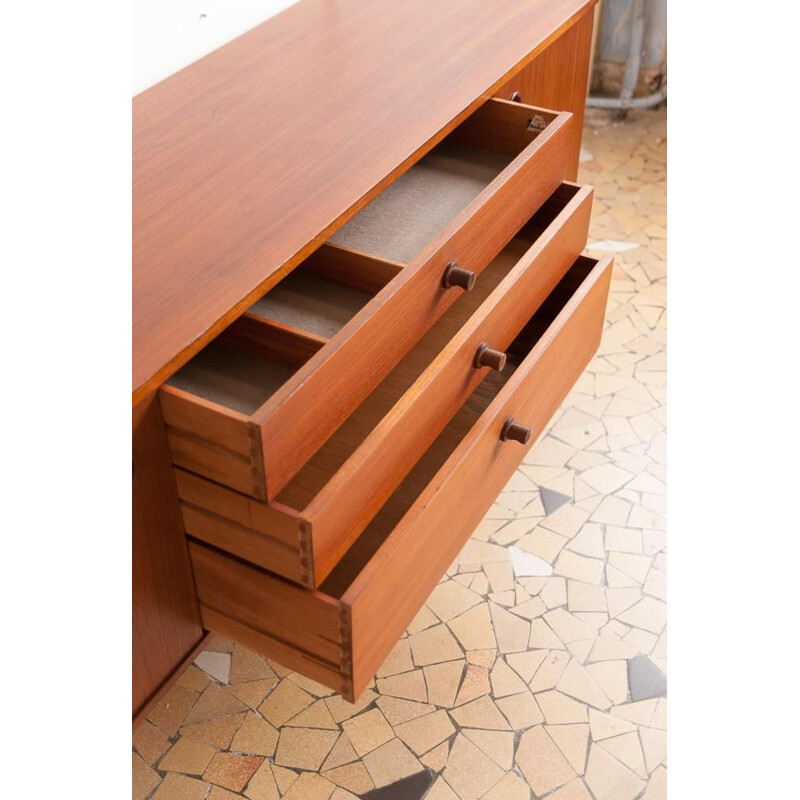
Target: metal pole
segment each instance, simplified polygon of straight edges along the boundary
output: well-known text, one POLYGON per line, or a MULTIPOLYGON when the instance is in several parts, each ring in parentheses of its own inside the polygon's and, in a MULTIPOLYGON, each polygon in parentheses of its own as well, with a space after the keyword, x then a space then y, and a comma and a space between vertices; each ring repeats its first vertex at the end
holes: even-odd
MULTIPOLYGON (((659 91, 646 97, 633 98, 642 62, 643 43, 647 10, 647 0, 633 0, 631 31, 628 51, 620 96, 618 98, 588 97, 586 105, 592 107, 620 111, 622 117, 631 108, 646 108, 656 106, 667 98, 667 86, 665 82, 659 91)), ((661 11, 660 0, 656 4, 661 11)))

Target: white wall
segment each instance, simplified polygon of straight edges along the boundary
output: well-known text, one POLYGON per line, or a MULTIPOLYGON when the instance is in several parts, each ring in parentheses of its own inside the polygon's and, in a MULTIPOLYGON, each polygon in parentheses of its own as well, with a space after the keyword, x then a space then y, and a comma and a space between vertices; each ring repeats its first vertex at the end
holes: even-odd
POLYGON ((138 93, 293 4, 297 0, 136 0, 132 3, 133 33, 133 94, 138 93))

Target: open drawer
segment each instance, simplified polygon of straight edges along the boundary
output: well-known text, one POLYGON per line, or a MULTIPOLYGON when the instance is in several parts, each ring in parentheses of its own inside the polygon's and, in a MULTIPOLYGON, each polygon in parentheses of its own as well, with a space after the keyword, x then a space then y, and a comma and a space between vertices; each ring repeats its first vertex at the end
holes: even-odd
POLYGON ((352 701, 362 692, 569 391, 599 345, 611 273, 611 258, 598 261, 580 256, 510 346, 506 370, 488 373, 317 591, 305 589, 206 545, 190 540, 190 550, 204 627, 233 639, 331 687, 352 701))
POLYGON ((255 498, 273 500, 319 448, 462 293, 481 281, 484 269, 565 178, 572 116, 492 98, 355 216, 326 243, 168 381, 159 392, 175 464, 255 498))
POLYGON ((257 565, 314 588, 318 587, 485 375, 493 354, 495 369, 501 365, 505 349, 560 280, 586 245, 592 195, 592 188, 564 182, 485 270, 474 291, 463 294, 442 316, 270 503, 254 500, 181 469, 176 470, 185 532, 257 565))

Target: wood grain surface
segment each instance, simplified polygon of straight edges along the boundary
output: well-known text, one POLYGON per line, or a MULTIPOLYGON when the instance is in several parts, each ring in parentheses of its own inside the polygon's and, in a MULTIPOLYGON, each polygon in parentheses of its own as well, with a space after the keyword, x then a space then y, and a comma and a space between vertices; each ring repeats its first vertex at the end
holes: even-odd
POLYGON ((449 342, 437 344, 441 351, 431 358, 427 368, 302 513, 310 528, 314 553, 315 585, 319 585, 462 404, 485 376, 485 370, 475 369, 472 362, 478 346, 484 341, 503 351, 521 330, 535 309, 543 302, 586 245, 593 190, 587 187, 578 190, 546 231, 525 254, 495 290, 449 342))
MULTIPOLYGON (((187 534, 294 581, 299 581, 313 588, 318 587, 485 375, 472 364, 479 342, 489 340, 505 347, 522 329, 534 309, 540 305, 583 249, 587 237, 592 189, 565 183, 553 194, 498 257, 482 273, 474 290, 461 296, 300 471, 273 503, 264 503, 177 468, 176 474, 187 534)), ((180 390, 161 395, 172 403, 180 390)))
MULTIPOLYGON (((566 174, 573 124, 571 114, 558 114, 539 135, 531 135, 528 144, 506 168, 446 226, 436 238, 328 342, 327 346, 310 359, 251 416, 260 428, 267 498, 272 500, 331 434, 458 297, 463 290, 442 287, 442 277, 449 261, 455 261, 462 267, 480 273, 517 231, 560 185, 566 174)), ((509 106, 523 131, 534 109, 500 101, 489 101, 487 115, 494 116, 498 107, 509 106)))
POLYGON ((359 696, 531 446, 587 364, 599 344, 611 275, 611 257, 596 261, 581 256, 544 303, 517 340, 515 369, 506 377, 492 372, 463 406, 364 534, 364 547, 353 547, 331 579, 318 591, 306 589, 214 549, 191 541, 190 549, 205 626, 279 660, 333 688, 351 702, 359 696), (501 440, 501 432, 509 416, 532 429, 528 444, 501 440))
POLYGON ((133 401, 141 400, 371 199, 566 30, 593 0, 463 0, 457 3, 430 3, 425 0, 304 0, 137 96, 133 106, 133 401))
MULTIPOLYGON (((492 98, 451 135, 463 144, 481 144, 481 153, 502 153, 505 167, 457 213, 422 250, 373 297, 357 292, 362 307, 328 340, 310 338, 299 329, 254 316, 268 312, 270 293, 255 307, 238 319, 169 383, 185 387, 185 378, 218 347, 226 346, 291 363, 295 373, 277 384, 247 419, 260 440, 249 459, 214 436, 206 437, 201 426, 188 426, 189 414, 171 428, 170 441, 177 464, 254 497, 273 500, 404 355, 461 295, 462 289, 444 287, 441 279, 450 261, 478 274, 561 184, 565 175, 572 139, 572 116, 492 98), (547 123, 545 130, 529 130, 529 120, 540 115, 547 123), (497 128, 497 142, 490 134, 497 128)), ((286 321, 301 326, 300 306, 307 319, 332 302, 337 292, 329 291, 324 303, 284 290, 281 296, 296 307, 280 309, 286 321)), ((303 274, 305 263, 289 277, 289 283, 316 287, 321 281, 303 274)), ((195 421, 200 422, 215 405, 205 400, 195 421)), ((166 384, 160 392, 175 405, 174 387, 166 384)), ((326 246, 318 250, 337 254, 340 268, 342 248, 326 246)), ((381 218, 372 224, 390 228, 394 220, 381 218)), ((478 151, 471 149, 463 156, 468 167, 478 151)), ((240 384, 239 389, 263 384, 261 378, 240 384)), ((365 255, 362 260, 375 266, 381 260, 365 255)), ((273 291, 281 294, 282 283, 273 291)), ((231 372, 229 359, 224 371, 231 372)))
POLYGON ((521 102, 573 112, 576 125, 570 153, 567 177, 572 181, 577 178, 586 97, 588 89, 592 32, 594 15, 590 6, 576 23, 506 84, 497 95, 507 100, 512 92, 519 91, 521 102))
POLYGON ((489 405, 487 409, 340 599, 350 610, 354 697, 362 692, 513 473, 599 346, 610 281, 612 260, 608 256, 598 263, 489 405), (499 441, 502 428, 508 416, 532 428, 532 437, 527 445, 499 441))
POLYGON ((132 639, 133 715, 141 711, 153 694, 173 675, 176 668, 196 646, 203 636, 171 463, 163 422, 157 397, 153 396, 134 409, 132 450, 134 469, 132 492, 132 592, 133 598, 132 639))

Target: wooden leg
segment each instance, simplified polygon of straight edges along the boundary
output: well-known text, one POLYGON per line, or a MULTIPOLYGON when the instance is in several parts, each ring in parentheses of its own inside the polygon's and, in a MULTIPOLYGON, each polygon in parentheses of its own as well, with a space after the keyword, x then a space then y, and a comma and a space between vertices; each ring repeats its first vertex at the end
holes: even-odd
POLYGON ((133 448, 134 470, 132 497, 133 512, 132 519, 133 660, 133 715, 136 719, 154 695, 166 684, 203 637, 194 585, 162 415, 157 396, 152 395, 133 410, 133 448))
POLYGON ((574 137, 567 177, 574 181, 577 177, 585 103, 588 87, 589 69, 594 13, 590 7, 568 30, 551 44, 500 91, 497 96, 509 99, 513 92, 519 92, 521 102, 560 111, 571 111, 575 117, 574 137))

